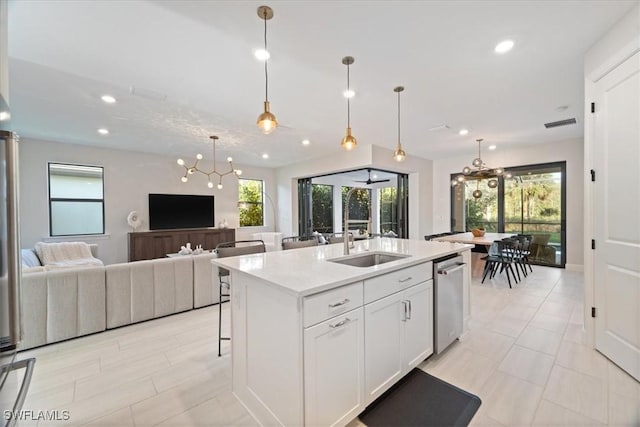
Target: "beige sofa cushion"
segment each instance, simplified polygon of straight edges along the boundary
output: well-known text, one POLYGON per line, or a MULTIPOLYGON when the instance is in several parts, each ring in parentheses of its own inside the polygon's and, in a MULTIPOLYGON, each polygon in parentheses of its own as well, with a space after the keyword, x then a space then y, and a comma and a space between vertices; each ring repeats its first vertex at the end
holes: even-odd
POLYGON ((194 282, 194 308, 198 308, 217 303, 219 299, 218 268, 211 263, 211 259, 218 257, 215 252, 210 253, 193 256, 194 282))
POLYGON ((106 305, 107 329, 188 310, 193 308, 193 262, 191 256, 139 261, 106 266, 106 305))
POLYGON ((105 302, 105 272, 104 267, 95 267, 91 268, 74 269, 26 274, 21 277, 21 306, 24 338, 21 347, 23 349, 59 341, 104 330, 106 329, 105 302))

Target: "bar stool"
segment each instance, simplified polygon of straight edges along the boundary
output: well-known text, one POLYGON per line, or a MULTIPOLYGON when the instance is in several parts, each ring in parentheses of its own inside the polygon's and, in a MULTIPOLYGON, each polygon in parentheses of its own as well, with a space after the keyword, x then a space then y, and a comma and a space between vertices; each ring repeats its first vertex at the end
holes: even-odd
MULTIPOLYGON (((218 258, 238 256, 266 252, 265 243, 261 240, 244 240, 242 241, 236 241, 220 243, 215 248, 218 258), (239 244, 243 246, 236 246, 239 244)), ((219 308, 218 341, 218 356, 221 357, 221 340, 230 340, 230 337, 222 337, 221 329, 223 297, 230 298, 230 281, 229 283, 230 274, 229 270, 218 266, 219 290, 219 308)))

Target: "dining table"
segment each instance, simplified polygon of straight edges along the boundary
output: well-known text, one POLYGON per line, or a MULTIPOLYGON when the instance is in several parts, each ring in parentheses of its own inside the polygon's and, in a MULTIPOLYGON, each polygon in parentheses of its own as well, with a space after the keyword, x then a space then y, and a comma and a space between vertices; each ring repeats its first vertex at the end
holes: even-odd
POLYGON ((492 243, 497 240, 501 240, 505 238, 513 237, 516 234, 512 233, 495 233, 485 232, 484 236, 475 237, 471 232, 461 233, 443 236, 431 240, 438 241, 472 244, 487 246, 491 246, 492 243))
MULTIPOLYGON (((494 241, 501 240, 505 238, 513 237, 515 233, 495 233, 487 232, 482 236, 475 237, 471 232, 465 232, 433 238, 432 241, 436 241, 471 244, 485 246, 487 247, 487 251, 494 241)), ((471 269, 472 277, 482 277, 484 266, 484 260, 481 259, 487 254, 472 251, 471 256, 471 269)))

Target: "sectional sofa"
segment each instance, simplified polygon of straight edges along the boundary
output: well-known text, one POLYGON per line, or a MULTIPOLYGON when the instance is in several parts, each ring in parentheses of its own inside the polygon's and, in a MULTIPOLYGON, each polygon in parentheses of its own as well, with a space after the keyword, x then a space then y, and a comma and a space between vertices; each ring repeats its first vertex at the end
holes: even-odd
POLYGON ((52 269, 33 267, 24 268, 21 280, 21 301, 23 328, 23 339, 20 348, 27 349, 101 331, 218 303, 217 268, 210 263, 215 254, 201 254, 116 264, 104 266, 76 266, 52 269))

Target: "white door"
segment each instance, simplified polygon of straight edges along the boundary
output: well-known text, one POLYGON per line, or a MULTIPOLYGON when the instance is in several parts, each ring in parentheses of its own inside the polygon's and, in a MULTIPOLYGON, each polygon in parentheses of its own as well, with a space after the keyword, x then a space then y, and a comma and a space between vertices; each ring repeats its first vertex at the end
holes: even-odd
POLYGON ((405 305, 401 303, 402 291, 369 304, 365 305, 365 382, 366 404, 371 402, 403 376, 402 365, 402 339, 405 313, 404 309, 405 305))
POLYGON ((358 308, 304 330, 305 410, 305 426, 331 426, 337 424, 344 425, 357 416, 364 408, 364 341, 363 308, 358 308))
POLYGON ((594 257, 594 268, 595 304, 597 311, 595 322, 596 332, 595 340, 596 348, 633 376, 640 381, 640 73, 640 53, 637 53, 597 82, 595 86, 594 161, 596 180, 594 184, 595 228, 596 247, 594 257))
POLYGON ((405 373, 419 364, 433 353, 433 281, 429 281, 413 287, 403 292, 403 301, 409 301, 409 317, 404 324, 403 366, 405 373))

